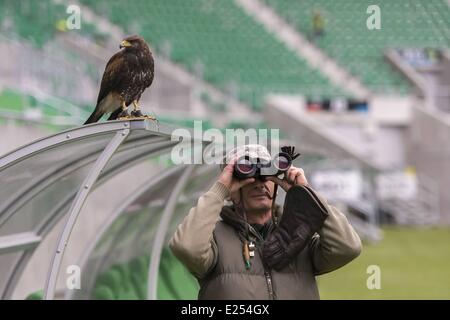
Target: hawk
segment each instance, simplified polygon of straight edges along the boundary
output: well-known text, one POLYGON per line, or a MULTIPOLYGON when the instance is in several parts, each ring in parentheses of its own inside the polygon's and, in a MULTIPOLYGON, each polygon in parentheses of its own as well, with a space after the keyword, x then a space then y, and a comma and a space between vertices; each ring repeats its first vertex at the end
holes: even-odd
MULTIPOLYGON (((94 111, 84 124, 97 122, 105 113, 111 113, 109 120, 113 120, 124 117, 129 117, 127 110, 128 106, 133 103, 134 109, 131 113, 131 117, 144 117, 140 109, 139 101, 142 94, 152 83, 154 76, 154 60, 151 52, 146 42, 140 36, 134 35, 124 39, 120 44, 119 49, 123 49, 112 56, 107 64, 103 75, 95 109, 94 111)), ((152 117, 146 116, 147 117, 153 119, 152 117)))

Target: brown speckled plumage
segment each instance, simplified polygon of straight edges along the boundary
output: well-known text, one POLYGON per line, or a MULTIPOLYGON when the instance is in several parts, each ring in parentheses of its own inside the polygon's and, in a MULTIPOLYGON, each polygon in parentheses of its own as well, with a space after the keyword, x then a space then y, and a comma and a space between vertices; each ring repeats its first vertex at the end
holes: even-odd
POLYGON ((154 74, 154 60, 151 52, 145 41, 140 37, 135 35, 124 39, 131 44, 115 54, 111 57, 106 66, 102 79, 96 107, 94 111, 85 124, 96 122, 106 113, 112 112, 108 120, 115 120, 121 111, 122 100, 128 107, 134 100, 139 101, 142 94, 153 82, 154 74))

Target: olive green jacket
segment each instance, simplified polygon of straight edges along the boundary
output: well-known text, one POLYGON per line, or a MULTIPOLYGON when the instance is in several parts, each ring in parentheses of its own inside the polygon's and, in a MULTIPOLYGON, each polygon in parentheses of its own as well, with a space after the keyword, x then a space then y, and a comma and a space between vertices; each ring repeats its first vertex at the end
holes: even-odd
POLYGON ((199 198, 197 206, 191 209, 170 240, 169 246, 174 254, 199 281, 201 287, 199 295, 200 299, 319 299, 315 276, 336 270, 349 262, 358 256, 361 250, 361 242, 359 237, 342 213, 328 204, 320 195, 316 194, 329 211, 329 215, 322 228, 318 233, 314 235, 309 244, 299 255, 296 260, 280 271, 269 270, 263 265, 259 248, 255 251, 255 255, 251 260, 252 264, 250 268, 246 270, 242 256, 242 241, 234 227, 219 217, 224 207, 224 200, 230 195, 228 190, 221 182, 216 182, 209 191, 199 198))

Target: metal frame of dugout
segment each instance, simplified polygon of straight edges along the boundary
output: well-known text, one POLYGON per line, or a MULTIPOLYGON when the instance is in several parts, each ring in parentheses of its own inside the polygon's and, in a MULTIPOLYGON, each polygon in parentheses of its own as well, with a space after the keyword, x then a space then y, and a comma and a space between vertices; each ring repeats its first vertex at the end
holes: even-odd
MULTIPOLYGON (((43 298, 53 299, 64 253, 74 227, 90 192, 126 168, 136 165, 153 157, 169 154, 173 146, 182 143, 192 143, 192 137, 172 137, 173 128, 153 121, 141 119, 102 122, 75 128, 38 140, 0 157, 0 299, 10 299, 23 272, 33 253, 47 235, 61 218, 66 219, 53 253, 51 262, 47 272, 43 298)), ((79 265, 83 271, 82 290, 66 290, 65 299, 89 299, 92 295, 93 286, 96 275, 113 263, 142 254, 151 255, 148 273, 148 299, 156 299, 157 279, 161 253, 167 237, 201 192, 210 184, 212 175, 217 173, 213 166, 199 165, 181 165, 171 167, 148 177, 147 181, 129 193, 124 193, 122 205, 108 216, 108 221, 98 233, 82 256, 79 265)), ((209 141, 201 141, 204 147, 208 145, 209 141)))

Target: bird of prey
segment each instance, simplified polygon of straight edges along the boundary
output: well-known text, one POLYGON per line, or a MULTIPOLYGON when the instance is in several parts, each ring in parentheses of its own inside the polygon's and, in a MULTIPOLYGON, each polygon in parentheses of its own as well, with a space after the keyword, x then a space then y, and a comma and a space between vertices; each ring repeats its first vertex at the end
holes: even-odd
MULTIPOLYGON (((84 124, 96 122, 106 113, 111 113, 109 120, 113 120, 124 117, 129 117, 127 110, 128 106, 133 103, 134 109, 131 113, 131 117, 142 117, 144 116, 140 110, 139 103, 140 98, 145 89, 151 85, 154 77, 154 60, 151 52, 146 42, 140 36, 134 35, 124 39, 120 44, 119 49, 123 49, 113 55, 106 65, 101 84, 95 109, 91 115, 84 124)), ((147 116, 146 117, 153 119, 153 117, 147 116)))

